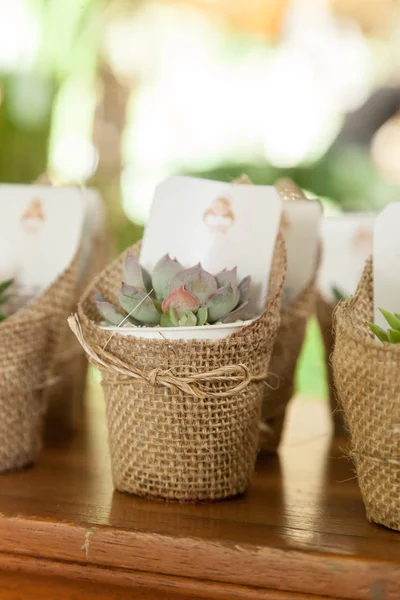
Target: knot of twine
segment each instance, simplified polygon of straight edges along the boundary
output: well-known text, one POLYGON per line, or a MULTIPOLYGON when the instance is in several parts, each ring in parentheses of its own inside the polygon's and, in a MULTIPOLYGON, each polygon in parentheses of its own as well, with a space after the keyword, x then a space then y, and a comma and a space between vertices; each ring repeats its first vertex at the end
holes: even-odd
POLYGON ((84 338, 83 333, 78 317, 75 315, 68 318, 68 324, 86 353, 91 364, 107 372, 107 378, 102 385, 131 384, 135 380, 143 381, 154 387, 160 386, 178 389, 184 393, 199 399, 208 398, 225 398, 240 393, 253 381, 262 382, 266 384, 267 372, 255 376, 246 365, 242 364, 222 366, 209 371, 197 372, 193 366, 183 365, 167 369, 156 368, 146 372, 123 361, 99 346, 89 346, 84 338), (211 386, 216 383, 226 383, 226 389, 219 391, 212 391, 211 386))

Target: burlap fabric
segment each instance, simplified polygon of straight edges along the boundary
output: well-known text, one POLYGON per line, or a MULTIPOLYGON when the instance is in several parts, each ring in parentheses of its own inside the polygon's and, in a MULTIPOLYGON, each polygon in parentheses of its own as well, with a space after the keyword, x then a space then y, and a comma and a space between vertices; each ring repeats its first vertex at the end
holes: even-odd
MULTIPOLYGON (((60 325, 62 340, 55 355, 55 373, 58 381, 48 391, 48 410, 46 420, 46 434, 50 439, 61 430, 70 431, 76 430, 82 420, 83 406, 83 400, 86 386, 87 368, 87 361, 84 351, 68 326, 67 321, 67 315, 63 315, 60 325)), ((73 308, 75 309, 79 298, 89 283, 104 267, 108 261, 110 250, 110 235, 106 227, 96 235, 89 259, 89 263, 83 275, 79 278, 79 267, 76 271, 74 287, 74 303, 73 308)))
POLYGON ((372 261, 368 260, 355 295, 338 305, 334 316, 335 338, 335 347, 332 360, 335 383, 339 399, 343 406, 351 437, 350 446, 350 454, 355 464, 359 483, 368 519, 393 529, 400 530, 400 346, 387 343, 380 344, 364 323, 373 320, 373 296, 372 261))
MULTIPOLYGON (((197 340, 183 341, 147 340, 124 337, 118 334, 112 336, 95 325, 100 319, 92 296, 96 290, 113 303, 117 302, 116 291, 120 283, 123 255, 104 270, 90 285, 78 306, 82 338, 91 354, 90 359, 98 365, 93 352, 101 359, 102 383, 105 396, 114 486, 118 489, 144 496, 190 502, 221 499, 234 496, 246 490, 253 472, 258 448, 258 426, 269 361, 279 324, 280 298, 286 264, 283 243, 279 238, 268 306, 260 318, 227 338, 217 341, 197 340)), ((138 244, 132 248, 138 252, 138 244)))
POLYGON ((273 351, 269 368, 271 375, 269 381, 271 388, 266 387, 262 407, 262 418, 260 424, 260 452, 268 454, 276 452, 281 440, 287 406, 294 393, 296 365, 304 341, 308 320, 315 308, 315 284, 313 279, 306 287, 289 305, 281 310, 281 321, 273 351))
POLYGON ((46 411, 46 390, 54 377, 54 352, 60 342, 59 325, 71 309, 73 296, 76 266, 76 259, 71 266, 37 299, 33 303, 19 311, 0 324, 0 342, 2 349, 0 360, 0 471, 18 469, 35 461, 41 446, 43 418, 46 411))
POLYGON ((333 352, 334 346, 333 326, 332 321, 333 314, 336 304, 328 302, 318 293, 316 304, 316 311, 324 345, 326 370, 328 385, 329 400, 335 436, 344 436, 348 433, 345 426, 343 410, 338 402, 336 389, 334 384, 333 371, 331 363, 331 356, 333 352))

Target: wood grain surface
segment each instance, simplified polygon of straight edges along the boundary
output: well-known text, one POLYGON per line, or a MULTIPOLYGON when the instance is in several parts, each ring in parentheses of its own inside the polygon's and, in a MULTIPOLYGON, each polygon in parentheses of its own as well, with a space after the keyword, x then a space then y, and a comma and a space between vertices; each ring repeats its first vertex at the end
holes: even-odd
POLYGON ((298 600, 326 598, 357 600, 400 600, 400 535, 366 522, 362 502, 351 464, 345 457, 345 442, 331 440, 327 402, 295 399, 280 456, 259 460, 251 489, 242 497, 226 502, 196 505, 168 504, 122 494, 113 490, 109 463, 103 402, 97 384, 91 383, 85 421, 77 435, 63 438, 55 431, 36 466, 26 471, 0 475, 0 599, 56 598, 62 600, 69 598, 126 598, 249 599, 298 600))

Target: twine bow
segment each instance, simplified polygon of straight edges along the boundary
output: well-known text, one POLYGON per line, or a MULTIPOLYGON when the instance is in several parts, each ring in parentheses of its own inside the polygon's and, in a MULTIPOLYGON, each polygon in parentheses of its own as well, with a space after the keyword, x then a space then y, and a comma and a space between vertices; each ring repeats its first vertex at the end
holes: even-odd
POLYGON ((107 372, 107 378, 102 385, 131 384, 133 380, 141 380, 154 387, 159 386, 178 389, 184 393, 199 399, 208 398, 225 398, 241 392, 253 381, 266 383, 268 372, 258 375, 253 374, 245 364, 229 365, 223 366, 209 371, 197 372, 192 366, 182 365, 168 369, 155 368, 147 372, 128 364, 99 346, 89 346, 85 339, 77 314, 68 318, 68 324, 86 353, 91 364, 107 372), (226 384, 226 389, 219 391, 213 391, 209 388, 216 383, 226 384))

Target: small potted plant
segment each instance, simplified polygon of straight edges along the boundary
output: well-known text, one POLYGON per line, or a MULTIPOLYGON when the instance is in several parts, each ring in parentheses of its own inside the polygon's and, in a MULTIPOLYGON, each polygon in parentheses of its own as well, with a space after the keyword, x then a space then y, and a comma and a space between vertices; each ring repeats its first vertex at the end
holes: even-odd
POLYGON ((354 461, 367 516, 369 520, 400 531, 400 385, 399 381, 400 361, 400 315, 381 310, 390 325, 387 331, 373 324, 373 299, 372 260, 368 259, 355 295, 338 304, 334 315, 335 345, 332 361, 335 383, 339 400, 342 405, 350 434, 350 455, 354 461))
MULTIPOLYGON (((271 374, 270 386, 266 388, 262 408, 262 418, 260 422, 260 445, 261 453, 271 454, 276 452, 280 444, 283 431, 287 406, 295 393, 295 376, 298 359, 303 345, 308 321, 315 309, 316 292, 315 281, 319 265, 318 255, 314 263, 312 277, 299 293, 294 296, 287 305, 283 305, 281 309, 281 321, 270 362, 269 370, 271 374)), ((278 181, 275 187, 284 201, 294 201, 305 200, 304 194, 292 180, 284 178, 278 181)), ((285 229, 285 213, 283 213, 281 229, 285 229)), ((292 256, 288 255, 289 263, 292 256)))
POLYGON ((106 405, 113 478, 116 489, 144 496, 189 502, 227 498, 245 491, 252 475, 258 448, 258 426, 269 361, 279 322, 280 298, 285 269, 284 244, 279 237, 275 258, 269 301, 262 315, 251 314, 247 302, 250 278, 237 282, 235 269, 222 271, 214 277, 199 266, 187 269, 169 257, 162 258, 150 277, 138 264, 139 245, 135 246, 109 266, 92 282, 78 305, 78 315, 70 318, 70 325, 94 365, 101 369, 106 405))
POLYGON ((0 341, 2 348, 2 354, 0 360, 0 472, 19 469, 35 462, 42 444, 42 427, 47 405, 45 392, 52 383, 54 372, 53 368, 54 352, 60 341, 60 325, 71 310, 76 276, 76 260, 63 272, 51 286, 36 298, 25 299, 22 307, 17 282, 7 281, 0 284, 0 341))

